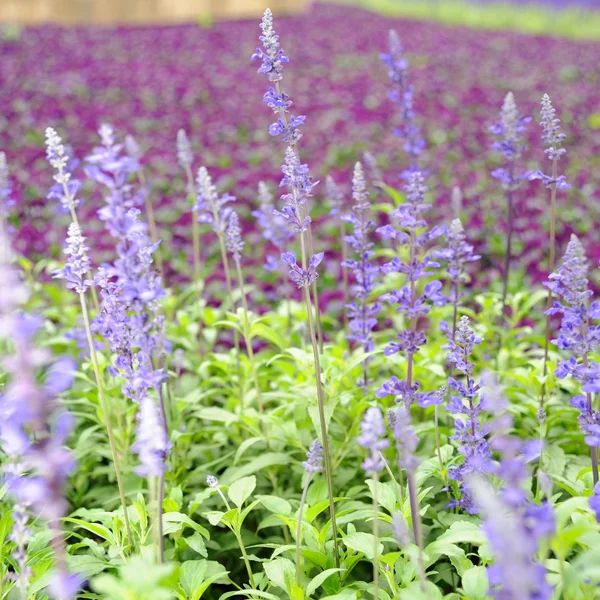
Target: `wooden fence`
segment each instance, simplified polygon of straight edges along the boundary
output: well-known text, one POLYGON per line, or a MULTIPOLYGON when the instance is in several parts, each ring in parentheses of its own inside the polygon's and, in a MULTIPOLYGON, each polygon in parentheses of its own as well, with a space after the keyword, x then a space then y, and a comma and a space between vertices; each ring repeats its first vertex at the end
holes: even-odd
POLYGON ((299 12, 306 9, 311 0, 0 0, 0 22, 31 23, 51 22, 73 24, 152 23, 188 22, 210 16, 219 19, 257 17, 269 6, 276 14, 299 12))

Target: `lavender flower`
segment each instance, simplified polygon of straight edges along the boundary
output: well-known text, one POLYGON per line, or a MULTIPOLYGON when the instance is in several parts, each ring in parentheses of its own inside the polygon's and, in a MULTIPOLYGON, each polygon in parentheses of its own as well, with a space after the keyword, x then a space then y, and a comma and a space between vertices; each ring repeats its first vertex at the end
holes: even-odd
POLYGON ((306 473, 311 474, 321 472, 323 468, 322 465, 323 458, 322 453, 322 446, 319 440, 315 439, 312 443, 308 452, 307 453, 307 460, 302 463, 303 466, 306 473))
POLYGON ((309 262, 307 269, 303 269, 297 264, 295 254, 288 252, 281 255, 281 260, 290 266, 289 275, 291 280, 296 284, 298 288, 310 287, 315 280, 319 277, 319 275, 316 269, 323 259, 324 253, 322 252, 312 256, 309 262))
POLYGON ((89 248, 85 246, 85 239, 82 235, 80 226, 73 221, 69 226, 64 252, 68 257, 66 265, 62 269, 54 270, 53 277, 66 280, 68 289, 72 289, 79 294, 85 294, 88 288, 93 284, 92 280, 86 278, 87 273, 91 271, 90 260, 88 254, 89 248))
POLYGON ((261 26, 262 34, 259 38, 263 45, 262 49, 257 49, 251 60, 257 59, 262 61, 262 64, 258 71, 260 73, 265 73, 271 82, 276 83, 282 80, 282 76, 283 64, 289 62, 289 58, 285 56, 278 42, 279 37, 275 32, 273 28, 273 16, 270 9, 266 9, 261 22, 261 26))
POLYGON ((198 171, 196 180, 197 186, 197 201, 194 207, 194 211, 198 213, 198 222, 211 224, 213 229, 216 233, 221 235, 225 233, 228 219, 231 209, 225 205, 230 202, 235 201, 235 197, 228 194, 219 195, 206 168, 203 165, 198 171))
POLYGON ((357 439, 358 444, 369 451, 369 455, 361 465, 366 472, 373 474, 381 471, 384 466, 384 461, 381 456, 381 451, 385 449, 389 446, 389 441, 385 438, 386 432, 382 413, 378 407, 370 407, 366 411, 361 424, 361 434, 357 439))
POLYGON ((600 326, 593 324, 593 320, 600 318, 600 303, 596 301, 590 303, 591 292, 588 288, 587 270, 588 266, 583 246, 576 236, 572 235, 559 269, 550 275, 546 287, 558 298, 547 311, 548 315, 562 314, 559 337, 552 341, 559 349, 568 351, 572 355, 568 360, 560 361, 554 374, 560 379, 570 376, 581 385, 586 396, 578 395, 571 399, 571 404, 580 410, 579 423, 587 444, 592 447, 600 447, 600 412, 594 409, 592 403, 592 394, 600 392, 600 365, 589 358, 590 353, 595 352, 600 344, 600 326))
POLYGON ((494 475, 503 481, 502 487, 497 495, 476 476, 472 479, 475 502, 484 515, 484 529, 495 558, 494 562, 487 570, 493 596, 499 600, 512 600, 516 598, 527 600, 548 600, 552 595, 552 587, 545 581, 545 568, 536 561, 540 540, 554 533, 555 526, 551 504, 535 505, 528 500, 525 485, 529 475, 526 463, 540 452, 539 443, 525 442, 507 433, 512 426, 512 419, 506 411, 507 403, 499 389, 498 383, 492 375, 487 374, 481 379, 487 408, 495 417, 491 447, 500 454, 501 460, 493 470, 494 475))
POLYGON ((146 395, 140 401, 138 416, 137 439, 132 449, 138 454, 141 465, 135 469, 138 474, 145 477, 159 477, 166 471, 166 460, 170 452, 171 446, 168 440, 167 433, 158 407, 153 399, 146 395))
POLYGON ((12 191, 9 178, 9 171, 5 153, 0 151, 0 226, 4 227, 9 216, 11 207, 14 206, 14 201, 10 198, 12 191))
POLYGON ((594 487, 593 491, 593 495, 589 499, 589 504, 590 508, 594 511, 597 522, 600 523, 600 483, 597 483, 594 487))
POLYGON ((208 486, 214 489, 218 487, 219 483, 218 479, 214 475, 211 474, 207 475, 206 480, 208 486))
POLYGON ((500 181, 504 189, 508 191, 516 190, 524 176, 516 176, 515 171, 515 162, 522 154, 526 147, 524 141, 526 130, 526 124, 530 122, 531 118, 521 116, 515 103, 513 93, 509 91, 505 97, 500 116, 500 120, 488 129, 500 138, 492 147, 503 154, 506 163, 505 167, 496 169, 491 172, 492 176, 500 181))
POLYGON ((131 135, 127 135, 125 138, 125 149, 128 157, 136 161, 139 165, 143 155, 142 151, 136 139, 131 135))
POLYGON ((404 142, 404 149, 407 153, 411 162, 410 170, 403 175, 407 178, 412 170, 418 170, 418 160, 425 147, 425 142, 421 135, 420 128, 415 122, 415 114, 413 108, 413 99, 414 91, 413 86, 409 83, 408 70, 408 62, 404 55, 404 50, 395 31, 391 30, 389 34, 389 52, 380 54, 382 61, 389 67, 388 75, 394 86, 389 95, 390 99, 399 106, 400 116, 400 126, 394 130, 394 134, 401 138, 404 142))
POLYGON ((27 526, 27 510, 48 522, 58 540, 54 545, 57 569, 52 581, 61 598, 72 598, 77 590, 61 590, 59 582, 70 577, 66 572, 64 544, 60 532, 60 521, 67 511, 64 489, 75 464, 72 453, 64 446, 73 423, 71 415, 60 408, 57 397, 72 386, 75 368, 71 359, 60 359, 53 363, 49 351, 35 347, 34 338, 41 325, 42 320, 17 312, 21 304, 27 296, 27 292, 11 262, 11 255, 7 241, 0 230, 0 272, 2 284, 0 307, 0 332, 14 344, 14 355, 5 358, 2 364, 9 380, 0 396, 0 444, 8 459, 4 465, 4 480, 11 494, 16 498, 15 525, 12 536, 17 545, 16 558, 20 572, 15 577, 21 591, 27 587, 29 572, 26 565, 26 544, 31 534, 27 526), (42 384, 38 383, 38 372, 43 369, 47 370, 42 384))
MULTIPOLYGON (((372 332, 377 323, 376 316, 382 307, 376 303, 372 304, 368 301, 375 287, 375 278, 379 271, 378 267, 371 262, 373 244, 369 240, 369 235, 375 228, 375 223, 367 218, 367 214, 370 209, 370 204, 362 167, 361 163, 356 163, 354 170, 353 185, 353 195, 354 203, 353 212, 343 219, 352 224, 354 229, 354 234, 344 238, 347 244, 354 249, 358 256, 358 260, 345 260, 342 266, 352 269, 354 273, 355 283, 350 289, 351 294, 355 300, 347 306, 351 334, 346 338, 360 345, 366 353, 372 351, 374 347, 372 332)), ((363 384, 367 385, 366 371, 363 384)))
POLYGON ((556 164, 560 157, 566 154, 566 149, 560 147, 566 136, 564 133, 560 132, 560 120, 556 116, 556 112, 552 105, 548 95, 544 94, 541 103, 542 107, 541 112, 542 119, 540 123, 543 130, 542 139, 546 146, 545 153, 549 159, 553 161, 553 172, 550 177, 539 170, 529 175, 530 180, 540 179, 547 189, 555 185, 557 189, 569 189, 571 186, 567 182, 565 176, 557 176, 556 171, 556 164))
POLYGON ((46 132, 47 160, 56 172, 53 177, 56 183, 51 189, 47 197, 49 199, 58 199, 62 207, 66 210, 73 212, 79 204, 76 195, 81 186, 81 181, 72 178, 72 165, 70 166, 71 160, 61 139, 53 128, 47 127, 46 132))
POLYGON ((436 227, 418 234, 416 230, 425 228, 427 222, 419 215, 429 208, 424 196, 427 190, 422 173, 418 171, 413 171, 405 187, 408 200, 391 214, 398 224, 397 229, 390 225, 376 229, 384 238, 394 239, 399 243, 409 245, 409 260, 406 264, 396 257, 381 269, 386 273, 399 272, 406 275, 406 282, 404 287, 384 295, 382 299, 398 305, 397 312, 404 313, 409 322, 409 328, 399 333, 397 337, 399 341, 390 343, 384 352, 388 356, 401 351, 407 354, 408 360, 407 382, 402 382, 395 377, 383 385, 377 393, 377 397, 384 397, 392 393, 409 405, 416 399, 423 407, 437 397, 431 393, 423 394, 415 392, 419 387, 419 382, 413 382, 412 374, 413 356, 426 341, 423 333, 417 329, 418 317, 429 313, 431 304, 441 306, 446 304, 447 300, 441 292, 442 284, 436 280, 428 282, 423 289, 423 293, 418 296, 416 287, 417 281, 431 275, 430 269, 438 268, 439 264, 427 256, 421 259, 419 254, 431 241, 443 234, 444 228, 436 227))
POLYGON ((238 216, 236 212, 232 210, 229 216, 229 221, 227 229, 227 247, 236 261, 240 260, 242 251, 245 243, 242 240, 238 216))
POLYGON ((470 360, 474 346, 480 344, 483 339, 475 335, 470 326, 468 317, 462 316, 456 333, 455 341, 451 340, 443 347, 448 349, 448 360, 466 378, 464 383, 452 377, 448 379, 448 386, 459 394, 451 396, 448 410, 454 415, 463 415, 463 418, 455 418, 456 435, 452 438, 461 443, 459 450, 464 458, 461 466, 449 468, 449 475, 452 480, 459 482, 461 493, 461 499, 450 504, 457 506, 472 514, 478 512, 471 495, 470 478, 473 473, 484 473, 490 471, 491 461, 491 452, 485 436, 489 433, 489 427, 482 426, 479 421, 484 405, 479 396, 480 385, 470 376, 475 364, 470 360))
POLYGON ((344 196, 340 188, 331 175, 327 175, 325 182, 325 194, 331 205, 330 216, 340 215, 344 201, 344 196))
POLYGON ((456 328, 456 320, 458 304, 462 296, 459 286, 469 280, 466 270, 467 263, 478 261, 481 257, 473 253, 473 246, 467 243, 462 223, 459 218, 455 218, 446 232, 446 246, 443 250, 438 250, 431 252, 434 258, 447 261, 447 272, 450 283, 450 290, 449 301, 453 304, 454 312, 452 332, 449 331, 446 324, 443 325, 447 329, 446 334, 452 333, 452 338, 456 328))
POLYGON ((294 234, 286 225, 286 218, 280 214, 274 211, 273 197, 267 185, 261 181, 258 187, 259 209, 252 212, 252 215, 256 218, 264 239, 273 244, 278 250, 282 251, 285 247, 288 241, 292 238, 294 234))
POLYGON ((365 151, 363 154, 363 160, 367 168, 367 172, 370 174, 371 179, 375 186, 383 182, 383 174, 377 163, 375 156, 369 151, 365 151))
MULTIPOLYGON (((264 46, 252 55, 252 60, 262 60, 262 65, 257 72, 266 74, 270 82, 274 84, 264 95, 263 100, 279 118, 270 126, 269 133, 274 136, 281 135, 287 146, 284 163, 281 169, 284 175, 279 187, 287 187, 287 193, 281 196, 284 205, 281 211, 275 210, 274 213, 285 221, 287 226, 294 232, 303 236, 310 226, 311 219, 306 213, 306 201, 311 197, 313 188, 316 184, 310 176, 308 166, 301 163, 296 146, 301 137, 298 127, 305 123, 305 117, 290 114, 289 109, 292 104, 287 94, 281 90, 280 84, 283 78, 283 64, 290 62, 278 43, 279 37, 273 29, 273 16, 270 9, 266 9, 261 22, 262 34, 259 39, 264 46)), ((295 257, 289 253, 284 253, 281 258, 291 267, 290 276, 299 287, 303 287, 303 281, 314 281, 317 274, 312 272, 322 260, 322 254, 313 256, 304 275, 295 262, 295 257)), ((302 258, 303 265, 307 258, 305 254, 302 258)))
POLYGON ((193 160, 193 156, 190 143, 185 131, 186 130, 180 129, 177 134, 177 155, 179 163, 185 170, 191 167, 193 160))
POLYGON ((394 409, 389 409, 388 414, 388 421, 396 443, 397 457, 397 461, 400 468, 404 468, 413 472, 418 467, 419 461, 416 455, 416 451, 418 444, 418 439, 412 426, 410 412, 405 406, 400 406, 394 409))
POLYGON ((86 174, 106 188, 105 206, 98 210, 99 217, 106 223, 107 230, 116 240, 117 257, 112 265, 106 265, 98 271, 95 281, 101 289, 101 311, 94 320, 92 328, 108 341, 111 351, 117 355, 114 365, 109 368, 110 375, 124 378, 122 390, 125 396, 140 404, 144 403, 150 389, 155 389, 160 397, 162 384, 166 373, 155 365, 169 346, 164 334, 164 317, 161 313, 159 302, 165 295, 158 273, 153 269, 153 256, 159 244, 149 242, 146 225, 141 222, 139 206, 142 201, 136 190, 128 182, 129 174, 136 170, 136 161, 122 154, 122 145, 116 143, 114 129, 104 124, 99 131, 102 145, 95 148, 87 160, 86 174))

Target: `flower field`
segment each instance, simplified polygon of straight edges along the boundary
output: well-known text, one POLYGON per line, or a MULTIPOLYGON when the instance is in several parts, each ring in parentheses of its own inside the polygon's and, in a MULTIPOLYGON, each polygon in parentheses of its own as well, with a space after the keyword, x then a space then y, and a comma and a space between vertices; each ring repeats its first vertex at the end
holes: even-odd
POLYGON ((600 491, 597 449, 600 445, 599 303, 600 107, 598 100, 600 42, 459 27, 387 17, 346 6, 316 5, 304 16, 199 25, 152 27, 4 29, 0 38, 0 439, 0 599, 313 599, 590 600, 600 597, 600 491))

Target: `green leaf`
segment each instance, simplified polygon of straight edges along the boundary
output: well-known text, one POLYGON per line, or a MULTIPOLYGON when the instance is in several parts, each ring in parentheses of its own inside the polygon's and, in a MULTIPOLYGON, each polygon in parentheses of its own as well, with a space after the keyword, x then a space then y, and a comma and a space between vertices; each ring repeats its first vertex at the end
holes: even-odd
POLYGON ((185 538, 184 537, 185 541, 190 548, 202 556, 206 558, 208 556, 206 548, 204 541, 202 537, 199 533, 194 533, 192 536, 185 538))
POLYGON ((260 496, 260 498, 264 507, 271 512, 278 514, 285 515, 290 515, 292 511, 292 508, 290 504, 287 500, 274 496, 260 496))
POLYGON ((188 596, 192 597, 195 591, 203 582, 206 569, 206 560, 193 560, 191 561, 187 561, 182 564, 180 569, 179 582, 188 596))
POLYGON ((465 593, 469 600, 484 600, 487 596, 489 585, 486 568, 481 566, 477 566, 465 571, 462 576, 462 586, 465 593))
POLYGON ((116 545, 116 541, 112 532, 105 526, 100 524, 87 522, 83 520, 71 517, 67 517, 63 520, 65 521, 73 523, 78 526, 91 532, 113 545, 116 545))
POLYGON ((337 572, 344 571, 340 568, 330 568, 320 573, 310 581, 306 588, 306 595, 311 596, 330 576, 337 572))
POLYGON ((227 427, 238 420, 238 416, 235 414, 218 407, 204 407, 196 411, 195 410, 195 415, 199 418, 211 421, 223 422, 227 427))
POLYGON ((205 538, 210 540, 210 535, 207 529, 203 527, 194 521, 188 516, 182 513, 176 512, 163 513, 163 529, 165 534, 175 532, 181 530, 186 526, 190 527, 205 538), (181 526, 177 526, 178 523, 181 526))
POLYGON ((241 507, 245 501, 253 492, 256 486, 256 477, 253 476, 241 478, 230 486, 227 493, 232 502, 238 507, 241 507))
POLYGON ((295 575, 295 567, 291 560, 284 558, 278 558, 263 565, 265 573, 272 584, 281 588, 289 593, 293 584, 295 575))
MULTIPOLYGON (((349 548, 363 554, 367 558, 374 561, 375 555, 375 538, 372 534, 361 532, 357 532, 344 536, 343 543, 349 548)), ((383 544, 377 540, 378 555, 382 554, 384 550, 383 544)))
POLYGON ((231 467, 224 472, 221 478, 222 485, 229 485, 236 480, 253 474, 257 472, 262 471, 268 467, 276 465, 289 465, 290 459, 289 455, 284 453, 278 453, 268 452, 260 455, 247 464, 240 467, 231 467))
POLYGON ((451 544, 456 543, 467 543, 476 545, 480 545, 486 542, 485 536, 477 525, 468 521, 457 521, 452 524, 448 530, 438 537, 437 542, 442 542, 451 544))
POLYGON ((369 478, 366 482, 371 492, 371 496, 373 497, 376 490, 376 494, 379 504, 385 508, 391 515, 396 509, 397 497, 395 488, 392 482, 382 482, 370 479, 369 478))

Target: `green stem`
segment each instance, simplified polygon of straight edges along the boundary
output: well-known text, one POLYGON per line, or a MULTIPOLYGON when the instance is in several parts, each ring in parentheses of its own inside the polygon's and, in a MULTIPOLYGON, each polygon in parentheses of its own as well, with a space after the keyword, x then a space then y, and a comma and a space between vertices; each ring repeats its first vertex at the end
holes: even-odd
POLYGON ((130 546, 133 550, 133 539, 128 516, 127 507, 119 461, 114 436, 110 422, 110 416, 106 399, 93 339, 91 329, 89 315, 84 293, 80 293, 79 295, 91 359, 99 397, 103 413, 116 476, 119 493, 124 516, 124 521, 130 546))
MULTIPOLYGON (((218 236, 222 261, 226 279, 226 283, 229 301, 232 311, 236 312, 236 307, 234 302, 233 289, 229 264, 225 241, 222 233, 219 233, 218 236)), ((243 390, 241 373, 240 352, 240 343, 238 329, 234 329, 234 344, 236 352, 236 359, 238 379, 240 386, 240 414, 242 417, 244 413, 243 390)), ((213 213, 216 223, 219 223, 219 215, 213 213)))
POLYGON ((159 478, 157 500, 157 507, 156 507, 158 531, 158 557, 161 564, 164 562, 164 545, 163 522, 162 515, 163 517, 163 505, 165 490, 165 473, 163 472, 159 478))
POLYGON ((424 586, 426 578, 423 561, 423 541, 420 512, 417 493, 415 476, 413 471, 407 468, 407 478, 413 529, 416 544, 418 548, 418 569, 421 586, 425 592, 424 586))
POLYGON ((321 379, 321 369, 318 343, 316 338, 313 320, 310 294, 307 287, 303 287, 307 311, 309 331, 312 346, 315 365, 317 396, 324 460, 324 467, 327 483, 334 549, 335 563, 338 569, 340 564, 337 540, 337 530, 331 466, 327 429, 324 406, 325 406, 325 399, 321 379))
POLYGON ((244 312, 244 333, 245 343, 251 367, 252 375, 255 387, 259 412, 263 413, 263 405, 255 358, 252 346, 250 334, 250 329, 249 312, 244 283, 243 275, 239 258, 235 257, 235 261, 238 279, 238 284, 240 288, 243 312, 244 312))
MULTIPOLYGON (((556 184, 552 184, 550 196, 551 204, 550 237, 549 274, 553 273, 555 268, 556 225, 556 184)), ((546 313, 544 353, 543 376, 544 380, 542 386, 540 402, 540 407, 544 407, 546 393, 547 389, 546 382, 546 378, 548 370, 548 364, 549 344, 551 324, 551 315, 546 313)), ((557 158, 552 161, 552 176, 555 181, 557 177, 557 158)), ((553 295, 551 289, 548 289, 548 294, 546 306, 546 311, 551 307, 553 295)))
POLYGON ((302 528, 303 512, 306 501, 308 491, 312 476, 312 474, 308 473, 302 494, 299 508, 296 532, 296 580, 298 587, 300 587, 301 577, 301 550, 302 528))
POLYGON ((255 589, 256 587, 253 574, 249 560, 245 548, 243 541, 239 533, 234 531, 234 533, 238 542, 246 568, 249 577, 249 581, 252 588, 255 589))
POLYGON ((377 489, 378 491, 378 474, 375 470, 373 477, 375 484, 373 487, 373 508, 374 516, 373 525, 372 529, 374 540, 373 580, 374 584, 374 596, 375 600, 379 600, 379 555, 378 557, 379 549, 379 519, 378 496, 377 489))
MULTIPOLYGON (((154 214, 151 196, 150 195, 150 188, 147 188, 147 182, 142 168, 138 173, 138 180, 140 185, 146 193, 144 193, 144 202, 149 229, 150 237, 153 244, 156 244, 159 240, 158 231, 154 214)), ((157 265, 160 272, 164 274, 161 248, 159 245, 154 254, 156 258, 157 265)))

